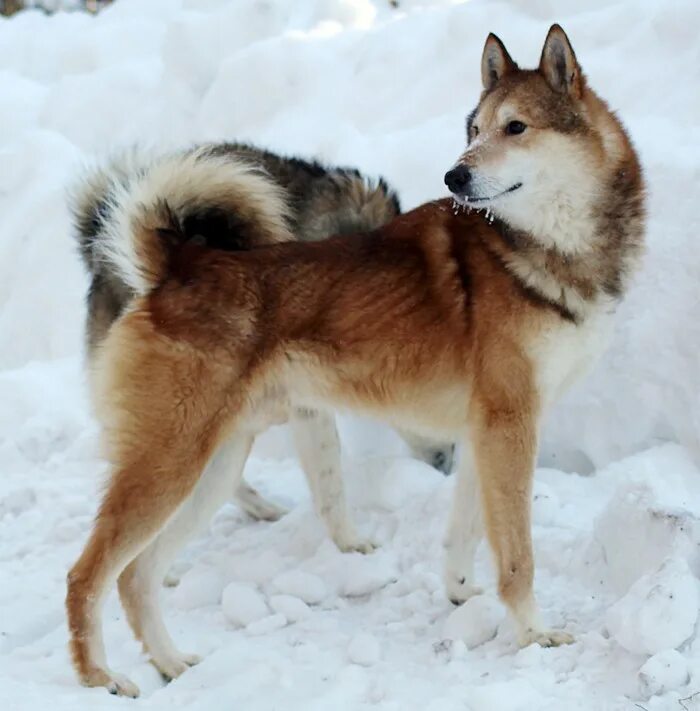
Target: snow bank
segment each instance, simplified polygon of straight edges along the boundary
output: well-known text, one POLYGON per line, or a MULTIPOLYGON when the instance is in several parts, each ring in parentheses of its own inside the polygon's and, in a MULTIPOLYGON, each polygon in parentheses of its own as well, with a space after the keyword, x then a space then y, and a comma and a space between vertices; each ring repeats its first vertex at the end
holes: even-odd
POLYGON ((637 580, 626 595, 611 607, 607 616, 607 627, 617 642, 632 653, 653 655, 667 649, 675 649, 684 644, 693 634, 697 620, 699 603, 698 582, 683 559, 669 558, 658 570, 637 580))
POLYGON ((135 142, 160 148, 203 139, 249 139, 277 150, 308 154, 383 174, 397 187, 407 208, 444 193, 442 175, 463 147, 463 120, 479 94, 479 58, 486 32, 497 31, 518 61, 533 65, 550 22, 563 23, 592 84, 619 110, 640 150, 649 185, 649 248, 645 266, 622 309, 613 346, 589 378, 567 397, 547 423, 534 499, 537 588, 548 621, 576 633, 579 643, 564 649, 516 651, 512 626, 501 618, 487 552, 481 549, 476 572, 487 592, 455 612, 445 600, 441 579, 442 543, 453 482, 406 458, 406 449, 391 430, 344 416, 340 419, 351 500, 360 527, 383 545, 373 556, 343 555, 334 550, 313 510, 283 427, 261 437, 247 471, 260 489, 293 510, 274 525, 252 522, 231 504, 218 514, 208 532, 175 563, 180 586, 162 591, 168 626, 183 649, 206 655, 201 664, 167 687, 140 653, 114 596, 107 601, 105 633, 111 664, 140 683, 149 708, 422 709, 615 711, 632 708, 641 695, 648 711, 666 711, 697 690, 700 643, 695 632, 700 541, 700 398, 700 319, 700 260, 697 255, 700 134, 697 130, 700 8, 694 0, 593 2, 401 0, 399 10, 383 0, 237 0, 119 0, 97 16, 27 12, 0 24, 0 469, 0 655, 0 695, 9 709, 110 709, 121 701, 77 685, 69 666, 63 608, 65 572, 79 553, 94 514, 104 467, 97 455, 96 431, 85 402, 80 364, 86 281, 69 233, 65 193, 80 168, 105 152, 135 142))
POLYGON ((687 660, 676 650, 671 649, 659 652, 650 658, 641 668, 639 673, 641 693, 646 696, 657 695, 669 690, 681 687, 689 681, 689 673, 687 660))

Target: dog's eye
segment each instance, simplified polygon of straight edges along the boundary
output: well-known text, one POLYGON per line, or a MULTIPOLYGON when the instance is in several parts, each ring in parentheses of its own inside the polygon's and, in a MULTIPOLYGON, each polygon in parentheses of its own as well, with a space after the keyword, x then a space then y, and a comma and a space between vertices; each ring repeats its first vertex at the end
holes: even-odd
POLYGON ((473 125, 472 128, 472 133, 474 138, 479 135, 479 130, 478 126, 473 125))
POLYGON ((526 130, 526 126, 523 122, 515 120, 508 123, 506 127, 506 133, 509 135, 515 135, 522 134, 526 130))

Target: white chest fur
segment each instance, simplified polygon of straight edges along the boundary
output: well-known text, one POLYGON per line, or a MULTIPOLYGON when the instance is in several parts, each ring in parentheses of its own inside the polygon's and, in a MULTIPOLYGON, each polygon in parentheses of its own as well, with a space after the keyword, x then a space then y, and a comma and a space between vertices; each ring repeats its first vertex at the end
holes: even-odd
POLYGON ((587 372, 606 348, 612 332, 613 318, 613 306, 607 303, 597 308, 579 325, 561 321, 540 332, 530 348, 530 354, 533 360, 542 406, 546 408, 553 404, 573 383, 587 372))

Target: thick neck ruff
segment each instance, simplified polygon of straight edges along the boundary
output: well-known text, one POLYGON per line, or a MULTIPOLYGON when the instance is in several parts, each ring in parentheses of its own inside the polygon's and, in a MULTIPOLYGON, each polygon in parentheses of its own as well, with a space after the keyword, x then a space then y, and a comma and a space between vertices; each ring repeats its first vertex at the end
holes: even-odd
POLYGON ((563 318, 574 323, 581 323, 591 312, 602 304, 613 305, 621 299, 627 287, 628 277, 638 264, 644 242, 644 192, 639 169, 635 162, 635 166, 625 166, 616 172, 604 194, 605 198, 591 209, 590 236, 586 239, 587 249, 576 254, 566 254, 553 247, 546 246, 534 236, 525 231, 514 228, 496 217, 491 224, 492 228, 484 239, 485 248, 496 257, 519 283, 527 294, 557 311, 563 318))

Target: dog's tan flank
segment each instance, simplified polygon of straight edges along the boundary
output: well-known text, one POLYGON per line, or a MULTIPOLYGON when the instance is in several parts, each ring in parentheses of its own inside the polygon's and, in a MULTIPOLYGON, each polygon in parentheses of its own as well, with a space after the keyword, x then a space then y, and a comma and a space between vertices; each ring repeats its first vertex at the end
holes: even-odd
MULTIPOLYGON (((431 202, 368 234, 313 243, 289 242, 240 253, 226 253, 191 244, 175 248, 161 235, 174 225, 133 222, 133 252, 142 295, 112 328, 96 361, 96 380, 112 477, 85 550, 69 575, 67 603, 73 659, 82 682, 135 696, 137 687, 108 669, 101 636, 100 609, 105 593, 116 579, 130 624, 156 666, 169 678, 180 674, 197 659, 177 651, 162 622, 156 598, 166 565, 193 528, 216 510, 239 477, 254 435, 290 410, 348 408, 380 417, 399 427, 464 442, 447 542, 446 582, 449 596, 460 602, 474 592, 473 555, 483 526, 495 557, 501 598, 511 611, 521 643, 558 644, 572 640, 566 633, 547 629, 539 619, 534 597, 530 502, 539 423, 544 409, 593 357, 642 245, 643 189, 638 161, 622 126, 588 87, 563 31, 557 25, 549 32, 538 71, 520 71, 495 36, 488 38, 483 59, 484 94, 470 124, 470 144, 458 166, 445 177, 457 199, 469 206, 488 206, 495 217, 492 223, 480 212, 454 211, 451 200, 431 202)), ((326 487, 321 466, 315 485, 326 487)))

